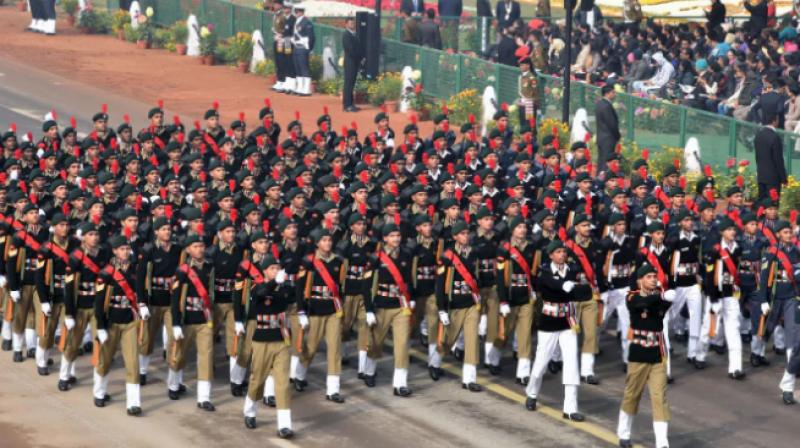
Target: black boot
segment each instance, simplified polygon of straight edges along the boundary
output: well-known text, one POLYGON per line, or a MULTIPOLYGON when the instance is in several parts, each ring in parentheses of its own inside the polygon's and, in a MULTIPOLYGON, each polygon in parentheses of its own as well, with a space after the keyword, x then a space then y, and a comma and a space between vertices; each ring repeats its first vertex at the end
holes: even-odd
POLYGON ((282 428, 278 430, 277 434, 279 438, 286 439, 290 439, 292 438, 294 434, 292 430, 288 428, 282 428))
POLYGON ((35 358, 35 348, 31 348, 33 349, 28 349, 27 352, 26 356, 31 359, 35 358))
POLYGON ((139 417, 142 413, 142 412, 141 408, 137 406, 133 406, 133 407, 127 409, 127 414, 130 416, 134 416, 139 417))
POLYGON ((440 378, 439 369, 435 367, 431 366, 428 366, 428 371, 430 376, 433 381, 438 381, 440 378))
POLYGON ((197 407, 204 410, 208 412, 214 412, 215 408, 213 404, 209 401, 205 401, 201 403, 197 403, 197 407))
POLYGON ((793 392, 783 392, 782 395, 782 400, 785 405, 792 405, 796 404, 796 400, 795 400, 793 392))
POLYGON ((145 386, 147 383, 147 374, 140 374, 140 380, 139 382, 140 386, 145 386))
POLYGON ((37 371, 38 375, 43 376, 47 376, 49 375, 49 371, 47 367, 37 367, 37 371))
POLYGON ((461 350, 457 348, 452 349, 452 353, 455 359, 459 361, 463 361, 464 357, 464 352, 461 350))
POLYGON ((566 419, 577 422, 581 422, 585 420, 585 417, 580 413, 577 412, 575 413, 568 414, 563 412, 562 416, 565 420, 566 419))
POLYGON ((409 397, 412 393, 412 392, 409 388, 405 387, 402 387, 398 388, 394 388, 393 392, 394 396, 405 397, 409 397))
POLYGON ((245 417, 244 420, 246 428, 251 429, 255 429, 256 427, 256 421, 255 417, 245 417))
POLYGON ((345 402, 345 399, 339 393, 335 393, 330 395, 326 395, 326 400, 336 403, 341 404, 345 402))
POLYGON ((266 406, 274 408, 276 407, 276 400, 274 396, 268 396, 270 397, 265 397, 263 398, 263 402, 266 406))
POLYGON ((376 383, 376 375, 366 375, 365 373, 364 382, 367 387, 375 387, 376 383))
POLYGON ((13 362, 18 363, 20 363, 24 361, 24 359, 23 355, 21 351, 15 351, 13 354, 13 362))
POLYGON ((468 390, 472 392, 480 392, 484 389, 479 384, 472 382, 467 384, 466 383, 462 383, 462 388, 468 390))
POLYGON ((535 411, 537 407, 537 399, 535 398, 527 397, 526 400, 525 404, 525 408, 529 411, 535 411))
POLYGON ((69 382, 68 381, 60 380, 59 379, 58 386, 59 391, 65 392, 69 390, 71 386, 69 382))
POLYGON ((294 387, 297 392, 301 392, 304 391, 308 384, 306 380, 301 380, 295 379, 294 382, 294 387))
POLYGON ((5 338, 2 342, 2 351, 11 351, 12 349, 12 341, 10 340, 5 340, 5 338))

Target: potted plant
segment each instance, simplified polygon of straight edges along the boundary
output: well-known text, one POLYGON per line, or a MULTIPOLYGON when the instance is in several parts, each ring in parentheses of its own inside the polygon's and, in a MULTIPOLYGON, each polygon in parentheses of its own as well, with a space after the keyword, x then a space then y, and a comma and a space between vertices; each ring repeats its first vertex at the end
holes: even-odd
POLYGON ((272 86, 276 81, 276 68, 273 60, 269 59, 264 59, 256 64, 253 71, 254 74, 267 78, 267 83, 272 86))
POLYGON ((111 21, 110 15, 104 12, 99 12, 94 9, 91 2, 87 2, 85 8, 81 13, 78 20, 78 27, 84 32, 88 34, 103 34, 107 33, 110 27, 111 21))
POLYGON ((214 31, 214 24, 209 24, 200 28, 200 45, 201 63, 205 65, 214 65, 214 58, 218 43, 216 34, 214 31))
MULTIPOLYGON (((123 10, 117 10, 113 15, 111 25, 112 30, 116 35, 119 40, 126 40, 125 29, 125 25, 130 25, 130 17, 128 12, 123 10)), ((75 0, 64 0, 65 2, 75 0)), ((66 9, 66 2, 65 6, 66 9)))
POLYGON ((145 14, 139 15, 137 19, 139 26, 138 28, 139 34, 137 42, 137 47, 141 49, 148 49, 151 47, 153 35, 153 31, 151 25, 151 19, 154 14, 154 11, 152 7, 147 7, 145 14))
POLYGON ((178 21, 173 24, 170 28, 171 34, 171 39, 175 46, 175 50, 177 54, 181 55, 185 55, 187 50, 187 46, 186 44, 188 36, 188 29, 186 21, 178 21))
POLYGON ((395 72, 387 72, 379 76, 378 79, 371 83, 368 88, 368 97, 370 104, 377 106, 382 104, 386 104, 387 108, 391 110, 395 110, 402 91, 402 78, 400 74, 395 72))
POLYGON ((64 0, 61 2, 64 11, 67 16, 67 22, 70 26, 74 26, 76 19, 75 15, 78 11, 79 5, 77 0, 64 0))
POLYGON ((235 35, 230 37, 227 42, 231 56, 235 60, 238 70, 245 74, 248 70, 252 53, 251 42, 251 34, 244 32, 239 32, 235 35))

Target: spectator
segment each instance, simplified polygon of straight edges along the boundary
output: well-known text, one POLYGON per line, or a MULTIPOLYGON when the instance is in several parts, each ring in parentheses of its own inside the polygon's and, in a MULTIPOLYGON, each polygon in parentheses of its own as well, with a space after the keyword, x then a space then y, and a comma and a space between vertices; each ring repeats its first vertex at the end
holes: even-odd
POLYGON ((403 42, 417 45, 421 44, 421 40, 420 21, 418 16, 410 17, 408 15, 405 11, 401 11, 400 13, 403 20, 403 35, 402 40, 403 42))
POLYGON ((598 172, 602 171, 606 168, 606 163, 610 155, 614 152, 621 137, 618 117, 613 105, 613 101, 616 95, 616 92, 612 84, 606 84, 601 89, 602 97, 595 103, 595 115, 597 131, 598 157, 599 159, 598 172))
POLYGON ((491 18, 493 17, 491 9, 491 5, 489 0, 477 0, 476 9, 476 15, 482 18, 484 17, 491 18))
POLYGON ((721 31, 721 26, 725 19, 726 13, 726 8, 721 0, 712 0, 711 6, 705 13, 707 20, 707 28, 708 33, 717 32, 721 31))
POLYGON ((500 41, 498 44, 498 50, 497 62, 501 64, 512 66, 517 66, 517 57, 514 55, 518 46, 513 36, 514 29, 511 25, 504 30, 500 41))
POLYGON ((753 91, 756 87, 756 79, 754 74, 749 69, 746 63, 738 63, 734 70, 734 77, 736 82, 733 94, 726 100, 719 105, 718 113, 727 115, 731 114, 738 119, 744 119, 749 111, 752 100, 753 91))
POLYGON ((463 7, 463 0, 439 0, 438 5, 439 14, 442 21, 443 33, 443 43, 444 47, 458 51, 458 29, 463 7))
POLYGON ((425 9, 424 0, 402 0, 400 10, 408 16, 420 16, 424 13, 425 9))
POLYGON ((654 76, 645 81, 638 81, 633 83, 633 89, 634 91, 648 94, 658 92, 672 77, 675 70, 672 64, 665 59, 662 52, 659 51, 653 55, 652 59, 657 68, 654 76))
POLYGON ((420 26, 421 42, 422 46, 442 50, 442 42, 440 30, 438 25, 435 21, 435 12, 432 8, 426 9, 426 16, 423 20, 420 26))
POLYGON ((773 76, 765 76, 763 83, 762 93, 754 103, 748 115, 749 121, 755 121, 765 125, 769 124, 767 120, 774 116, 778 117, 778 122, 777 127, 782 129, 785 124, 785 106, 786 100, 779 91, 780 87, 778 78, 773 76))
POLYGON ((767 116, 766 119, 768 124, 760 129, 756 135, 754 143, 756 156, 757 178, 759 193, 759 200, 768 197, 770 189, 775 189, 780 193, 781 188, 787 181, 787 176, 784 163, 782 138, 777 134, 776 129, 778 122, 778 116, 767 116))
POLYGON ((549 21, 551 14, 551 9, 550 0, 538 0, 536 10, 536 16, 545 20, 549 21))
POLYGON ((498 42, 502 36, 502 31, 515 23, 520 17, 520 4, 515 0, 505 0, 497 2, 495 16, 497 22, 498 36, 498 42))
POLYGON ((639 22, 644 18, 642 13, 641 6, 638 0, 625 0, 624 5, 624 9, 623 13, 624 17, 624 21, 627 23, 633 23, 638 26, 639 22))
POLYGON ((800 86, 795 82, 794 82, 788 86, 788 99, 786 109, 785 124, 784 129, 788 131, 800 132, 797 125, 800 123, 800 86))
POLYGON ((754 5, 748 2, 748 0, 742 0, 744 8, 750 13, 751 17, 748 25, 751 39, 756 38, 760 35, 762 30, 767 26, 768 18, 768 9, 767 0, 755 0, 758 2, 754 5))
POLYGON ((633 60, 627 73, 622 80, 629 86, 629 89, 632 89, 632 84, 637 81, 641 81, 647 79, 650 75, 651 72, 649 63, 643 59, 643 55, 641 49, 636 49, 628 54, 628 57, 633 60))

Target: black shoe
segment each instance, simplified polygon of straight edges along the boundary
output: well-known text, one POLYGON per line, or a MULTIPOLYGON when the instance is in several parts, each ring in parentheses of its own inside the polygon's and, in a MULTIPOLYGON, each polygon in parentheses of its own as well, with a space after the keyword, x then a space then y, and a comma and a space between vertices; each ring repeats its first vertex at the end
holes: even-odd
POLYGON ((106 401, 107 400, 103 399, 94 398, 94 405, 97 407, 105 407, 106 403, 106 401))
POLYGON ((590 375, 588 376, 580 378, 587 384, 592 385, 596 385, 600 384, 598 378, 594 375, 590 375))
POLYGON ((709 346, 710 350, 711 350, 720 355, 724 354, 726 353, 726 349, 724 345, 716 345, 712 344, 709 346))
POLYGON ((109 402, 111 401, 111 396, 107 394, 105 394, 103 398, 104 402, 108 403, 109 402))
POLYGON ((742 380, 747 376, 744 372, 740 370, 736 370, 735 372, 731 373, 728 374, 729 378, 736 380, 742 380))
POLYGON ((695 360, 694 365, 697 370, 702 370, 706 368, 706 362, 704 361, 695 360))
POLYGON ((535 398, 527 397, 525 404, 525 408, 529 411, 535 411, 537 407, 537 399, 535 398))
POLYGON ((59 391, 65 392, 69 390, 71 386, 69 382, 68 381, 60 380, 59 379, 58 386, 59 391))
POLYGON ((73 376, 70 376, 67 381, 70 385, 73 385, 77 383, 77 378, 73 376))
POLYGON ((524 377, 522 378, 516 378, 516 383, 520 385, 527 386, 529 382, 529 377, 524 377))
POLYGON ((367 375, 365 374, 364 378, 364 382, 367 387, 375 387, 376 381, 376 376, 374 375, 367 375))
POLYGON ((350 363, 350 359, 345 357, 344 356, 341 360, 341 364, 344 365, 349 365, 350 363))
POLYGON ((254 417, 246 417, 244 418, 245 426, 246 428, 251 429, 255 429, 256 427, 256 418, 254 417))
POLYGON ((782 395, 782 400, 785 405, 792 405, 796 404, 796 400, 794 397, 793 392, 783 392, 782 395))
POLYGON ((303 392, 307 386, 308 384, 306 380, 299 380, 295 379, 294 383, 294 387, 297 392, 303 392))
POLYGON ((749 344, 752 340, 752 335, 748 333, 741 333, 741 340, 743 344, 749 344))
POLYGON ((93 349, 93 344, 92 342, 88 342, 84 344, 83 344, 82 348, 85 354, 86 353, 92 353, 93 349))
POLYGON ((622 367, 622 371, 623 373, 627 373, 628 369, 628 365, 627 363, 623 363, 622 367))
POLYGON ((343 111, 348 112, 357 112, 361 110, 361 109, 355 106, 351 106, 343 109, 345 110, 343 111))
POLYGON ((783 356, 786 354, 786 349, 774 348, 774 353, 778 355, 783 356))
POLYGON ((582 422, 586 419, 585 418, 581 413, 575 412, 577 413, 566 414, 568 413, 563 413, 562 416, 565 419, 577 422, 582 422))
POLYGON ((359 372, 357 376, 358 379, 360 380, 364 380, 365 378, 365 374, 363 372, 359 372))
POLYGON ((558 368, 555 361, 549 361, 548 364, 548 371, 552 374, 557 374, 558 372, 558 368))
POLYGON ((761 366, 760 357, 759 355, 751 353, 750 358, 750 362, 753 367, 757 367, 761 366))
POLYGON ((494 376, 496 376, 500 374, 501 373, 501 369, 500 366, 490 365, 488 365, 488 369, 490 374, 494 376))
POLYGON ((279 438, 286 439, 290 439, 292 438, 294 434, 292 430, 288 428, 282 428, 278 430, 277 435, 279 438))
POLYGON ((54 365, 54 361, 51 357, 51 359, 48 359, 47 364, 47 366, 51 366, 54 365))
POLYGON ((241 384, 230 383, 231 390, 231 394, 235 397, 239 397, 243 396, 243 388, 241 384))
POLYGON ((147 374, 140 374, 140 380, 139 382, 140 386, 145 386, 147 383, 147 374))
POLYGON ((464 357, 464 351, 457 348, 456 348, 452 350, 452 354, 456 360, 461 361, 463 361, 464 357))
POLYGON ((18 363, 20 363, 24 361, 23 355, 21 351, 15 351, 13 354, 13 362, 18 363))
POLYGON ((686 359, 688 364, 695 364, 696 360, 694 357, 687 357, 686 359))
POLYGON ((428 370, 430 378, 434 381, 438 381, 440 379, 440 375, 439 370, 441 370, 437 368, 432 366, 428 366, 428 370))
POLYGON ((472 392, 480 392, 484 389, 478 384, 473 382, 468 384, 462 383, 462 388, 468 390, 472 392))
POLYGON ((688 344, 688 337, 689 339, 688 333, 680 333, 682 334, 677 334, 674 336, 675 340, 685 345, 688 344))
POLYGON ((10 340, 3 340, 2 343, 2 351, 11 351, 12 349, 12 341, 10 340))
POLYGON ((141 408, 137 406, 133 406, 133 407, 127 409, 127 414, 130 416, 139 416, 143 413, 142 412, 141 408))
POLYGON ((276 400, 274 396, 268 396, 270 397, 265 397, 263 398, 263 402, 266 406, 274 408, 276 407, 276 400))
POLYGON ((770 366, 771 362, 763 356, 759 356, 759 361, 762 366, 770 366))
POLYGON ((633 445, 630 439, 620 439, 619 442, 619 446, 622 448, 633 448, 633 445))
POLYGON ((667 384, 671 384, 674 383, 674 378, 671 376, 667 376, 667 384))
POLYGON ((187 389, 185 385, 180 383, 178 391, 179 394, 182 394, 186 393, 187 389))
POLYGON ((215 407, 212 403, 208 401, 205 401, 201 403, 197 403, 197 407, 204 410, 208 412, 213 412, 215 411, 215 407))
POLYGON ((409 397, 412 393, 412 392, 409 388, 405 387, 402 387, 398 388, 394 388, 393 392, 394 396, 405 397, 409 397))
POLYGON ((47 367, 37 367, 37 372, 39 376, 47 376, 49 375, 49 371, 47 367))
POLYGON ((35 358, 35 348, 33 349, 28 349, 27 352, 26 356, 31 359, 35 358))
POLYGON ((170 389, 168 391, 168 396, 170 400, 178 400, 180 397, 180 395, 178 391, 174 391, 170 389))
POLYGON ((340 404, 345 402, 345 399, 339 393, 335 393, 331 395, 326 395, 326 400, 336 403, 340 404))

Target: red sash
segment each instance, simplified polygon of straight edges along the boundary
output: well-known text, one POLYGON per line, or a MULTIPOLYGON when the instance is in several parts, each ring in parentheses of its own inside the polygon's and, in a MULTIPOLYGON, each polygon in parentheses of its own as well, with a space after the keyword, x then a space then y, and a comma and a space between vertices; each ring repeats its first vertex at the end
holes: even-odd
POLYGON ((80 249, 74 249, 73 253, 84 265, 87 268, 94 274, 97 275, 100 273, 100 269, 98 265, 94 263, 92 259, 84 254, 80 249))
POLYGON ((180 270, 185 274, 194 287, 196 291, 204 303, 204 314, 207 320, 209 319, 211 307, 210 297, 208 291, 198 276, 194 269, 193 269, 187 264, 180 265, 180 270))
POLYGON ((399 270, 394 262, 384 251, 380 251, 378 255, 381 262, 385 264, 393 279, 399 288, 403 298, 401 304, 403 308, 409 308, 410 296, 407 286, 399 270))
POLYGON ((794 274, 791 263, 787 256, 784 252, 773 246, 768 249, 768 252, 776 257, 780 262, 789 279, 792 284, 796 289, 796 282, 795 284, 794 274))
POLYGON ((248 274, 253 280, 256 284, 260 284, 264 282, 264 278, 255 266, 255 265, 248 260, 244 260, 241 264, 242 268, 247 271, 248 274))
POLYGON ((105 273, 111 276, 111 277, 123 292, 126 297, 129 300, 135 319, 139 312, 139 308, 136 295, 121 272, 120 272, 111 265, 108 265, 104 270, 105 273))
POLYGON ((327 288, 332 292, 334 305, 337 314, 342 312, 342 307, 339 289, 337 285, 324 263, 312 255, 311 257, 311 261, 315 269, 320 275, 327 288))
POLYGON ((48 249, 56 256, 61 259, 64 264, 69 265, 69 257, 67 253, 63 249, 57 245, 51 242, 47 242, 44 246, 48 249))
POLYGON ((450 260, 456 270, 472 291, 473 299, 476 304, 480 304, 480 296, 477 282, 473 276, 460 259, 452 250, 448 249, 442 254, 449 260, 450 260))
POLYGON ((733 261, 728 251, 719 244, 715 244, 714 248, 719 251, 720 256, 726 267, 733 278, 736 286, 738 287, 740 283, 739 277, 738 270, 733 261))
POLYGON ((664 271, 656 254, 651 251, 647 247, 643 247, 640 251, 642 254, 646 256, 648 262, 655 268, 657 272, 657 276, 662 288, 667 289, 668 288, 667 277, 664 271))
POLYGON ((660 200, 664 206, 664 208, 668 208, 667 209, 671 207, 671 202, 669 198, 663 190, 659 187, 660 188, 656 188, 656 198, 660 200))
POLYGON ((582 247, 581 247, 572 240, 566 240, 565 245, 566 243, 567 248, 573 251, 577 257, 580 264, 583 269, 588 281, 594 291, 598 288, 595 275, 593 268, 586 255, 582 247))
POLYGON ((726 214, 728 217, 730 219, 736 224, 739 229, 743 229, 744 225, 741 219, 737 210, 731 210, 733 211, 728 211, 726 214))
POLYGON ((762 232, 767 238, 772 246, 776 245, 777 244, 777 240, 773 232, 770 228, 766 227, 762 221, 760 224, 759 222, 759 228, 762 232))
POLYGON ((529 292, 531 291, 532 280, 531 279, 531 270, 529 265, 517 248, 513 247, 508 243, 504 243, 504 248, 508 251, 510 256, 520 267, 526 275, 527 285, 529 292))
POLYGON ((22 239, 25 245, 32 250, 36 252, 39 252, 41 248, 41 244, 32 237, 24 230, 19 230, 16 235, 18 238, 22 239))
POLYGON ((215 140, 209 134, 205 133, 204 132, 203 137, 204 141, 209 145, 210 145, 214 153, 219 157, 220 157, 220 150, 215 140))

